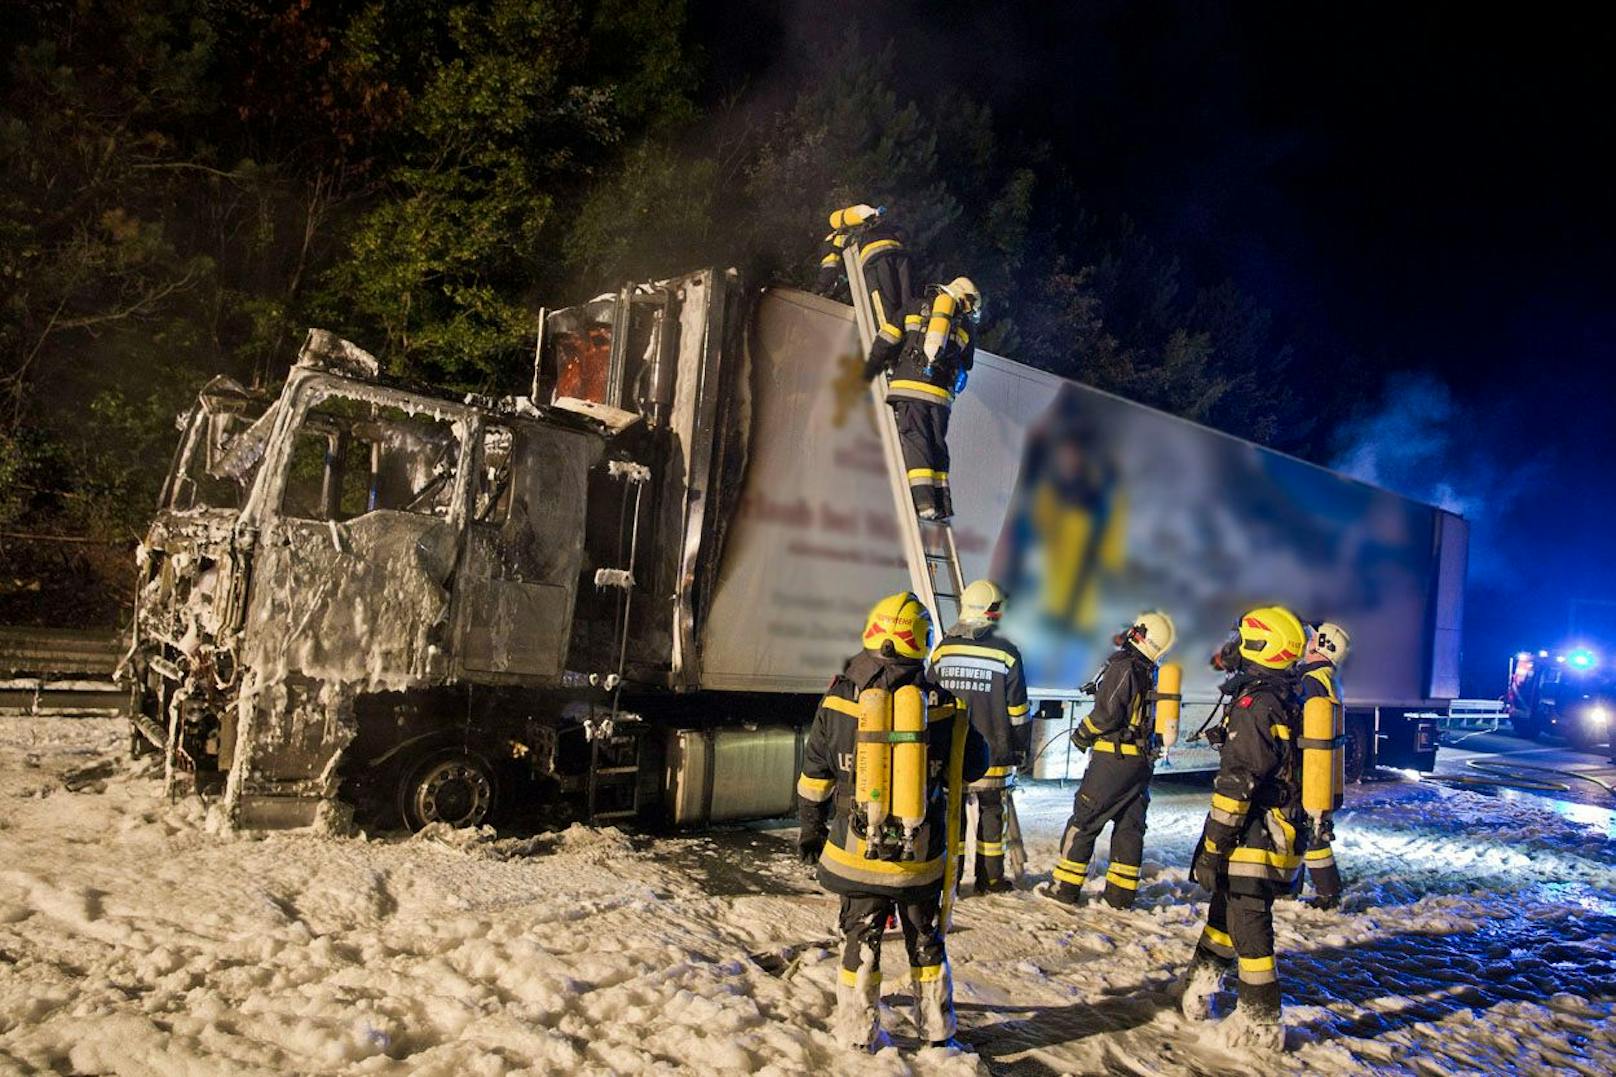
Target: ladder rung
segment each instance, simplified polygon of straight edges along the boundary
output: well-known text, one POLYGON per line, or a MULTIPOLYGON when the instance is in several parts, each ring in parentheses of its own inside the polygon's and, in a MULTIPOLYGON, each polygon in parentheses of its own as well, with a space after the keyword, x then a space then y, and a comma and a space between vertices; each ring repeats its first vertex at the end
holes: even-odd
POLYGON ((639 769, 637 765, 630 765, 628 766, 604 767, 596 768, 595 773, 598 777, 631 774, 637 774, 639 769))
POLYGON ((623 818, 629 818, 639 815, 637 810, 630 809, 628 810, 621 810, 593 813, 590 818, 594 821, 623 818))

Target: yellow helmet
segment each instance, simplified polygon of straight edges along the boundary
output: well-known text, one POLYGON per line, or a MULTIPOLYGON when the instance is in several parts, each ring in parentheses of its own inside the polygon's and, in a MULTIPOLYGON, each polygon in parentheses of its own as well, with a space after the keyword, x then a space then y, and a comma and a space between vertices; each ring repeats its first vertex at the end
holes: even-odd
POLYGON ((954 297, 965 313, 975 312, 980 306, 982 297, 980 291, 971 279, 963 275, 957 277, 947 284, 941 286, 942 290, 954 297))
POLYGON ((932 625, 930 612, 913 593, 905 591, 887 596, 874 605, 868 616, 862 642, 866 649, 881 653, 885 644, 890 642, 897 656, 913 659, 924 659, 930 652, 932 625))
POLYGON ((976 625, 997 621, 1001 618, 1005 595, 1002 589, 992 580, 980 579, 968 585, 961 596, 959 618, 961 624, 976 625))
POLYGON ((1242 657, 1260 666, 1276 670, 1289 668, 1302 656, 1306 641, 1305 631, 1299 618, 1290 610, 1278 605, 1252 609, 1241 616, 1237 629, 1240 641, 1239 652, 1242 657))

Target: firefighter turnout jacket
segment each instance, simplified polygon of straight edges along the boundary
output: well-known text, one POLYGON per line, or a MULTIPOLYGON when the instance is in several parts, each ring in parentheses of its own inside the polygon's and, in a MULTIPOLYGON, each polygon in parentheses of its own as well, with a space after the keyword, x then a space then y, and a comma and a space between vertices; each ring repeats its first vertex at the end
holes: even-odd
POLYGON ((972 727, 950 693, 933 683, 920 662, 889 659, 866 650, 853 657, 824 694, 811 726, 798 785, 801 833, 827 837, 819 861, 819 880, 826 889, 839 894, 870 894, 910 900, 941 890, 947 850, 949 784, 960 783, 952 792, 954 801, 961 804, 965 785, 981 778, 989 766, 988 743, 972 727), (918 686, 925 697, 927 765, 924 820, 915 832, 913 859, 881 859, 868 855, 862 820, 855 808, 855 759, 859 738, 859 694, 867 688, 895 690, 908 685, 918 686))
POLYGON ((897 324, 912 296, 909 258, 899 230, 884 224, 877 224, 858 232, 838 228, 827 234, 822 244, 815 291, 819 294, 835 298, 846 281, 842 259, 847 243, 857 239, 860 266, 870 292, 875 325, 878 332, 885 326, 897 324))
POLYGON ((1304 705, 1308 700, 1321 697, 1329 699, 1331 703, 1339 705, 1341 698, 1334 663, 1326 659, 1297 665, 1296 670, 1298 675, 1297 684, 1297 693, 1304 705))
POLYGON ((1154 682, 1153 663, 1132 646, 1125 645, 1109 657, 1098 678, 1093 711, 1080 722, 1074 740, 1096 752, 1129 757, 1150 756, 1153 731, 1148 710, 1148 703, 1154 682))
POLYGON ((1023 664, 1018 648, 993 630, 990 624, 970 631, 958 625, 932 654, 932 676, 965 707, 973 727, 987 741, 991 765, 977 786, 1004 786, 1013 767, 1024 761, 1032 731, 1023 664))
POLYGON ((1289 670, 1240 673, 1224 687, 1231 698, 1225 708, 1220 770, 1214 781, 1213 799, 1196 856, 1227 860, 1228 892, 1272 897, 1289 891, 1295 882, 1307 836, 1307 821, 1301 805, 1300 752, 1294 747, 1299 720, 1292 706, 1292 684, 1289 670))
POLYGON ((925 343, 933 316, 933 300, 929 296, 909 300, 903 311, 901 321, 882 323, 872 348, 865 374, 870 377, 883 370, 890 370, 886 401, 911 400, 947 407, 951 405, 973 364, 975 348, 974 331, 969 318, 957 313, 947 316, 942 343, 934 357, 927 358, 925 343))

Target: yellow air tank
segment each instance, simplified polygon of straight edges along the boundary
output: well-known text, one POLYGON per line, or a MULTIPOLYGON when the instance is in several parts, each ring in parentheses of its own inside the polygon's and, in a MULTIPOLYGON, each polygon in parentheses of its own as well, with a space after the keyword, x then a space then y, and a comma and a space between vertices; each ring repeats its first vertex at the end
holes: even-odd
POLYGON ((1302 750, 1302 800, 1304 811, 1316 817, 1338 809, 1344 801, 1344 710, 1328 698, 1320 696, 1306 701, 1303 711, 1302 736, 1299 743, 1302 750))
POLYGON ((904 826, 906 833, 912 833, 925 819, 927 777, 926 706, 922 691, 912 684, 898 689, 893 695, 891 797, 891 812, 904 826))
POLYGON ((1177 742, 1180 720, 1182 667, 1177 663, 1165 663, 1158 667, 1156 690, 1154 696, 1154 731, 1163 750, 1171 747, 1177 742))
POLYGON ((951 330, 952 318, 956 308, 955 298, 949 292, 938 290, 931 300, 931 311, 923 343, 923 351, 928 362, 935 362, 940 354, 951 330))
POLYGON ((888 736, 892 729, 893 695, 884 689, 870 688, 860 692, 858 728, 860 734, 855 751, 855 801, 864 807, 871 835, 889 815, 891 754, 888 736))
POLYGON ((839 230, 856 227, 865 223, 878 215, 878 211, 865 204, 859 204, 836 210, 830 214, 829 221, 833 230, 839 230))

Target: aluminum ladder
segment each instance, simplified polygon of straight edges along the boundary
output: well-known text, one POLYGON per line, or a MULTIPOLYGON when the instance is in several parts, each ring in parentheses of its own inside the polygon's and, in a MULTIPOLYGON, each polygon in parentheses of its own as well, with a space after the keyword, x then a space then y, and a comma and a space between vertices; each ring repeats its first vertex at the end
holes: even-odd
MULTIPOLYGON (((882 371, 871 382, 870 389, 904 557, 909 572, 911 588, 930 612, 937 640, 957 621, 964 582, 952 526, 948 521, 922 521, 913 507, 894 411, 886 403, 888 376, 882 371), (953 604, 945 621, 940 600, 953 604)), ((860 258, 860 244, 856 233, 841 250, 862 351, 861 360, 868 355, 878 332, 860 258)), ((901 310, 891 314, 901 317, 901 310)))

